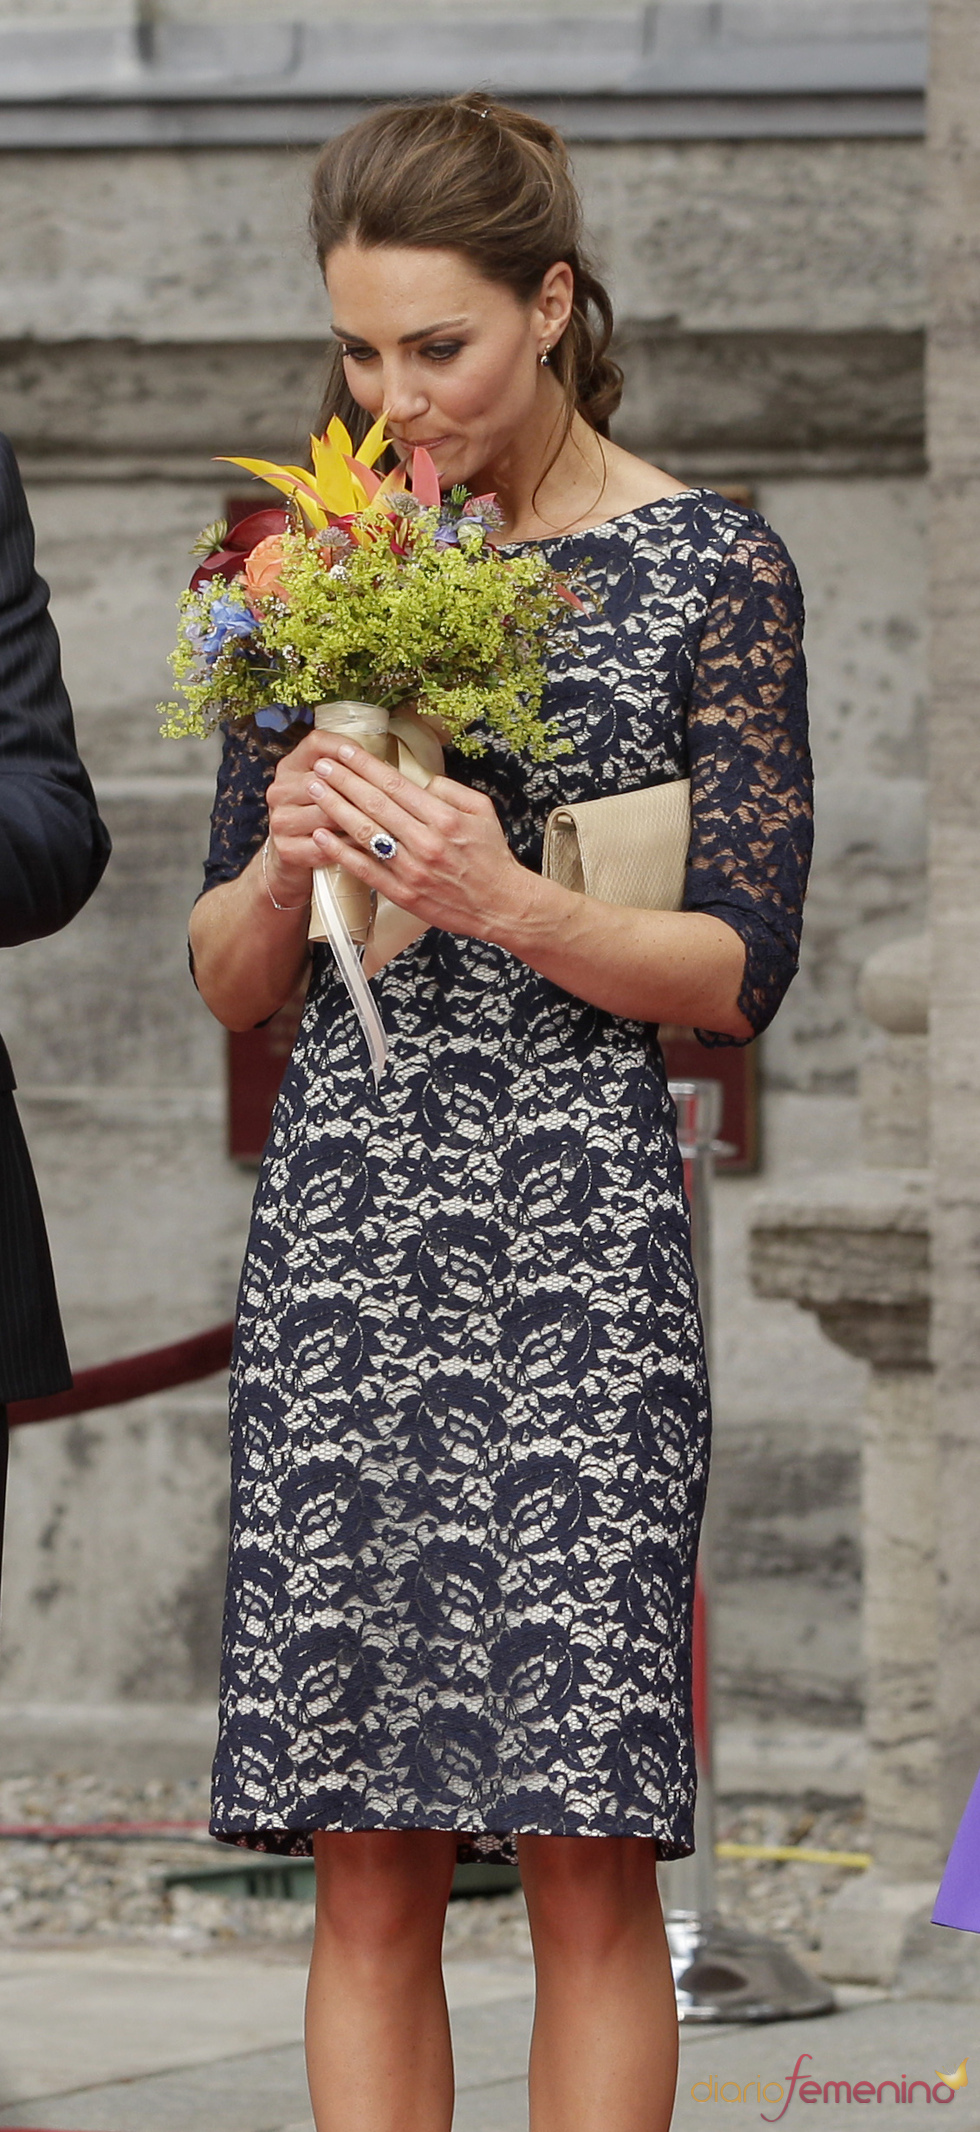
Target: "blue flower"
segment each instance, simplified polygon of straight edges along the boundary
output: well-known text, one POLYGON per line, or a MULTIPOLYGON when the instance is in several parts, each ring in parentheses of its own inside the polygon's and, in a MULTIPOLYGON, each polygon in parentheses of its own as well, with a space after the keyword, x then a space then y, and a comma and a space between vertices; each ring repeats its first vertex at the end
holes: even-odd
POLYGON ((253 634, 259 627, 256 617, 248 610, 225 598, 218 598, 213 602, 210 613, 211 627, 207 635, 202 639, 200 648, 211 663, 217 658, 228 638, 243 639, 253 634))
POLYGON ((273 704, 262 708, 254 714, 255 724, 261 728, 280 733, 297 723, 313 724, 313 711, 311 707, 289 707, 273 704))

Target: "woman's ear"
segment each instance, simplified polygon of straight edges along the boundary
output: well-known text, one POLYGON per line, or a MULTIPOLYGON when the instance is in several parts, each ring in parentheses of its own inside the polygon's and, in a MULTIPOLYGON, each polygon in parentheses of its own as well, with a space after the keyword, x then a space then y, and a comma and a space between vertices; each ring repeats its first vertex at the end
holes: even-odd
POLYGON ((541 338, 553 347, 567 328, 572 312, 574 300, 574 278, 571 266, 566 261, 557 261, 545 272, 535 307, 535 322, 540 328, 541 338))

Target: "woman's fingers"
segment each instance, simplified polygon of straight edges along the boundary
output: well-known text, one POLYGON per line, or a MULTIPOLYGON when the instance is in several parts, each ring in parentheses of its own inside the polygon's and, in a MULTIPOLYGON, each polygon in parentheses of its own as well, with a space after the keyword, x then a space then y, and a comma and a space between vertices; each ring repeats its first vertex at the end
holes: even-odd
POLYGON ((323 825, 323 815, 314 803, 308 803, 305 807, 279 806, 269 811, 269 833, 277 848, 289 847, 292 860, 302 862, 301 855, 309 863, 315 863, 312 841, 316 831, 323 825))
POLYGON ((344 835, 335 834, 324 829, 317 832, 315 847, 317 866, 338 864, 346 871, 392 903, 414 915, 420 895, 419 863, 409 858, 407 879, 401 850, 393 861, 381 862, 359 842, 354 842, 344 835))
POLYGON ((306 780, 308 793, 332 812, 344 803, 355 806, 363 816, 404 839, 416 825, 445 834, 453 827, 454 816, 445 803, 432 798, 428 790, 415 786, 392 766, 364 754, 356 766, 325 757, 316 765, 313 774, 306 780))
POLYGON ((387 874, 389 880, 383 892, 394 895, 395 891, 391 884, 391 862, 380 862, 361 844, 353 841, 342 835, 321 829, 316 836, 316 865, 340 863, 347 870, 376 888, 381 888, 380 875, 387 874))
POLYGON ((430 924, 465 933, 480 932, 512 890, 510 877, 516 866, 490 798, 441 775, 422 789, 392 766, 337 735, 312 735, 281 762, 269 791, 270 835, 284 867, 306 869, 338 863, 354 876, 430 924), (397 850, 389 860, 379 860, 369 847, 379 828, 394 838, 397 850))
MULTIPOLYGON (((320 824, 313 834, 318 842, 325 831, 340 835, 361 848, 368 849, 373 836, 381 829, 393 838, 401 851, 430 866, 434 863, 447 842, 447 832, 409 815, 394 802, 366 784, 361 789, 360 803, 331 784, 314 781, 312 788, 322 811, 320 824)), ((447 828, 451 828, 452 818, 447 811, 447 828)))
POLYGON ((310 868, 319 863, 319 856, 312 840, 314 832, 322 822, 322 813, 308 792, 309 776, 314 760, 322 753, 320 735, 309 735, 279 761, 267 794, 270 834, 277 849, 288 848, 288 862, 310 868))
POLYGON ((413 830, 415 824, 441 837, 451 836, 458 827, 459 814, 481 815, 492 809, 487 797, 440 776, 423 789, 405 778, 392 766, 330 736, 334 747, 317 761, 307 782, 307 792, 338 821, 344 801, 358 810, 361 820, 384 828, 401 840, 409 840, 415 849, 422 849, 413 830))
POLYGON ((495 815, 496 811, 488 795, 460 784, 443 776, 436 776, 427 789, 434 799, 443 800, 457 812, 477 816, 495 815))

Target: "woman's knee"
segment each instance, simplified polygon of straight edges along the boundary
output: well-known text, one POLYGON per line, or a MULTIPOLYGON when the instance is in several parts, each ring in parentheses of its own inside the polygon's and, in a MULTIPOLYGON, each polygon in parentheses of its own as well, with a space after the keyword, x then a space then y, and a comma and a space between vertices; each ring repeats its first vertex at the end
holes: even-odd
POLYGON ((655 1846, 649 1839, 533 1836, 520 1839, 521 1869, 532 1928, 537 1940, 554 1940, 587 1956, 602 1956, 626 1933, 660 1923, 655 1846))
POLYGON ((314 1837, 318 1929, 326 1928, 352 1952, 383 1954, 441 1933, 455 1862, 455 1839, 434 1831, 373 1831, 321 1832, 314 1837))

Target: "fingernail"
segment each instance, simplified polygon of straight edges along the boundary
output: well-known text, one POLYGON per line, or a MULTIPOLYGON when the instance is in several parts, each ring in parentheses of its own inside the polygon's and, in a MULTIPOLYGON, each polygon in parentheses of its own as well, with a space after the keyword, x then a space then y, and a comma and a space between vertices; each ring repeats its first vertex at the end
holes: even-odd
POLYGON ((326 790, 325 785, 316 778, 310 778, 308 785, 308 793, 315 798, 319 798, 326 790))
POLYGON ((317 762, 314 766, 314 770, 317 775, 325 777, 329 777, 333 775, 335 766, 329 758, 327 758, 317 762))
POLYGON ((328 849, 332 843, 333 839, 330 833, 324 830, 316 830, 313 834, 313 841, 322 848, 328 849))
POLYGON ((356 752, 354 746, 348 743, 345 743, 340 746, 338 751, 340 756, 345 759, 352 759, 356 752))

